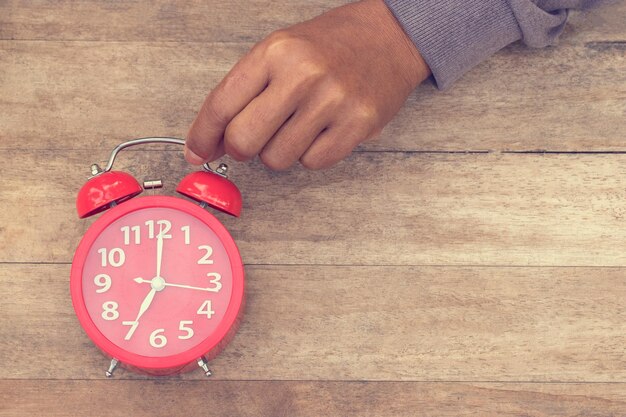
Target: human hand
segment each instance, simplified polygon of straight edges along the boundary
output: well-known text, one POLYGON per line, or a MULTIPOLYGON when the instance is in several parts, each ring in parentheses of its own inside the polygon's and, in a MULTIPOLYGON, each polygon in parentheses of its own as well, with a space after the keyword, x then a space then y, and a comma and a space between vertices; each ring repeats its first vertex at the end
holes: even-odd
POLYGON ((377 136, 397 112, 413 89, 430 74, 429 68, 382 0, 364 0, 334 9, 311 20, 275 32, 254 46, 231 70, 219 84, 206 98, 188 134, 185 149, 186 158, 192 165, 212 161, 226 154, 240 161, 250 160, 258 155, 263 163, 271 169, 286 169, 299 160, 304 167, 311 169, 326 168, 345 158, 359 143, 377 136))

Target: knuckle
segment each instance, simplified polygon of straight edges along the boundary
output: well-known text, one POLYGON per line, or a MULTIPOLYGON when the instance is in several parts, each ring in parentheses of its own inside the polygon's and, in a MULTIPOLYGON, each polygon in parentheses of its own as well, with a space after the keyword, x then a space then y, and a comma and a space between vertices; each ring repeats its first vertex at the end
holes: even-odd
POLYGON ((327 74, 328 68, 319 60, 311 59, 307 59, 300 62, 296 71, 300 79, 307 81, 316 81, 321 79, 327 74))
POLYGON ((264 41, 264 51, 266 56, 280 58, 288 55, 292 52, 294 44, 298 42, 295 37, 286 31, 282 30, 278 30, 270 34, 264 41))
POLYGON ((269 151, 262 151, 259 155, 261 162, 266 166, 272 170, 280 171, 285 170, 291 167, 292 163, 289 159, 283 157, 275 152, 269 151))
POLYGON ((247 137, 246 130, 242 128, 236 123, 230 123, 227 127, 224 136, 224 144, 226 153, 233 157, 236 161, 245 161, 254 158, 257 152, 252 143, 247 137))
POLYGON ((352 108, 353 119, 355 123, 362 126, 373 127, 377 125, 379 118, 378 110, 373 105, 365 103, 360 103, 352 108))
POLYGON ((324 161, 319 155, 311 154, 305 154, 300 158, 300 162, 303 167, 310 170, 319 170, 325 167, 324 161))
POLYGON ((348 100, 349 96, 347 89, 343 84, 338 81, 334 80, 330 81, 326 89, 325 95, 327 104, 331 106, 338 106, 344 103, 348 100))
POLYGON ((215 97, 221 104, 227 100, 228 96, 227 92, 231 92, 236 91, 250 79, 249 75, 245 72, 241 70, 231 70, 223 79, 220 84, 219 97, 215 97))
POLYGON ((208 100, 202 108, 202 113, 204 118, 212 124, 216 124, 222 126, 226 125, 228 122, 228 115, 224 111, 223 101, 220 94, 213 94, 210 100, 208 100))

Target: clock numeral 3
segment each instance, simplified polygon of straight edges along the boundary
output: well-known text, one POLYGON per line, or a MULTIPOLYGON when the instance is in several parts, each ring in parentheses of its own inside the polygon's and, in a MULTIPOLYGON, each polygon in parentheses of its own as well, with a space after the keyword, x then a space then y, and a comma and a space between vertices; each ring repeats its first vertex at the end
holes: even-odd
POLYGON ((108 301, 103 303, 102 308, 103 306, 102 318, 105 320, 111 321, 112 320, 116 320, 119 316, 119 312, 117 311, 118 307, 119 307, 117 302, 113 301, 108 301))
POLYGON ((197 309, 197 314, 200 315, 206 315, 209 320, 215 312, 212 309, 212 304, 211 300, 205 300, 198 310, 197 309))
POLYGON ((218 292, 222 287, 222 285, 220 281, 222 276, 218 273, 210 272, 212 273, 207 273, 207 275, 210 279, 211 277, 214 278, 210 280, 209 283, 214 284, 213 290, 214 292, 218 292))

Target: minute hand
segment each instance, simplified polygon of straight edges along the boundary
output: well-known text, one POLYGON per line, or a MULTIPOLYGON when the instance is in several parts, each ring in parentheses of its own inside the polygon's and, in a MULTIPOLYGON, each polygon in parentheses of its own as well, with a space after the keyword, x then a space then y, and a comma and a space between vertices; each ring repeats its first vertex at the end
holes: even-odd
POLYGON ((176 287, 202 291, 213 292, 218 292, 220 288, 216 286, 217 287, 210 287, 204 288, 186 285, 170 283, 165 282, 163 285, 166 286, 176 287))
MULTIPOLYGON (((202 291, 213 292, 219 292, 222 286, 218 285, 211 287, 203 288, 199 287, 191 286, 180 284, 168 283, 163 280, 159 285, 166 286, 177 287, 202 291)), ((138 283, 152 283, 152 280, 146 280, 140 277, 136 277, 138 278, 134 278, 134 281, 138 283)))

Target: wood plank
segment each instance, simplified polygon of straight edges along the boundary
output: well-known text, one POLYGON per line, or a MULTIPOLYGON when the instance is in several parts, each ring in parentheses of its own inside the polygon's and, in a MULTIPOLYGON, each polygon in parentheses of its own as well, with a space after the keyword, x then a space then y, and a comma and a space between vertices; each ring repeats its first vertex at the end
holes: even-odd
MULTIPOLYGON (((299 266, 247 266, 247 312, 235 340, 211 364, 215 380, 336 380, 503 382, 626 382, 626 282, 624 268, 349 267, 299 266)), ((1 306, 3 319, 0 323, 0 355, 3 359, 0 377, 15 379, 103 379, 107 361, 82 332, 73 313, 68 290, 69 265, 18 265, 0 264, 0 279, 7 296, 1 306)), ((122 369, 116 373, 115 379, 145 379, 122 369)), ((192 372, 172 379, 205 379, 203 372, 192 372)))
MULTIPOLYGON (((159 0, 148 2, 112 2, 103 3, 96 0, 40 0, 36 1, 8 0, 0 3, 0 39, 79 40, 134 40, 151 41, 155 40, 204 42, 211 41, 245 41, 258 40, 272 31, 315 16, 333 7, 349 2, 345 0, 307 0, 283 2, 271 2, 256 0, 221 2, 216 0, 198 1, 173 1, 159 0)), ((626 30, 622 22, 626 7, 623 2, 619 3, 583 13, 573 12, 563 39, 568 42, 584 42, 598 40, 625 40, 626 30)))
MULTIPOLYGON (((111 148, 124 139, 141 136, 185 135, 207 91, 212 88, 247 49, 248 45, 226 43, 11 42, 0 42, 0 92, 0 149, 92 149, 104 145, 111 148)), ((361 150, 450 151, 488 150, 626 151, 623 134, 626 128, 626 43, 600 44, 591 43, 536 50, 513 46, 504 50, 469 73, 449 91, 441 92, 428 83, 418 88, 401 111, 385 130, 380 140, 362 145, 361 150)))
MULTIPOLYGON (((237 241, 246 264, 465 265, 626 266, 624 212, 626 166, 623 155, 442 154, 358 153, 330 171, 308 172, 298 168, 280 173, 269 172, 258 164, 231 164, 231 177, 242 191, 244 198, 243 214, 239 219, 217 214, 237 241)), ((0 151, 3 162, 3 178, 0 188, 4 209, 0 211, 0 262, 70 262, 75 248, 92 220, 79 220, 75 213, 75 195, 85 182, 90 163, 107 158, 110 149, 88 151, 0 151)), ((155 177, 164 179, 167 187, 159 193, 175 195, 173 188, 189 169, 179 151, 136 152, 122 153, 115 168, 132 172, 140 179, 155 177)))
POLYGON ((259 381, 255 382, 143 381, 0 381, 0 416, 9 417, 44 415, 54 417, 83 415, 112 417, 121 416, 166 416, 179 415, 182 407, 188 413, 200 413, 204 416, 283 416, 304 417, 357 415, 361 416, 396 417, 421 415, 434 416, 521 416, 550 417, 580 415, 607 416, 623 415, 626 411, 626 402, 623 395, 624 384, 614 385, 600 384, 570 385, 536 384, 521 391, 489 385, 481 388, 468 384, 446 383, 320 382, 259 381), (552 394, 555 389, 564 389, 564 393, 552 394), (546 393, 536 391, 537 387, 545 389, 546 393))

